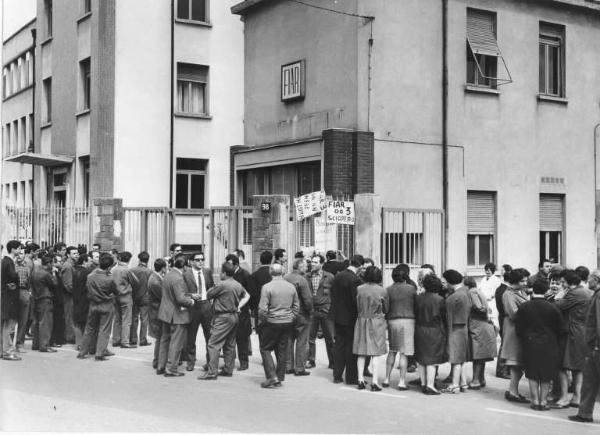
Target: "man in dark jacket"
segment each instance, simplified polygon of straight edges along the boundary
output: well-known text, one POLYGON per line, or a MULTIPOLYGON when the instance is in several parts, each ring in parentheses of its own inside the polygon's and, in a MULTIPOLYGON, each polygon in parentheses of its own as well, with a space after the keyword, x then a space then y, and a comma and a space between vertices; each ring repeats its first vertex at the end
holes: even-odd
POLYGON ((334 322, 335 336, 335 341, 333 354, 334 358, 334 367, 333 380, 335 384, 343 381, 342 376, 345 372, 345 384, 358 384, 357 361, 357 356, 352 353, 354 333, 354 328, 358 314, 356 297, 357 293, 357 288, 361 283, 358 273, 364 262, 363 255, 353 255, 350 259, 350 264, 346 270, 340 272, 336 275, 332 284, 330 315, 334 322))
POLYGON ((137 255, 139 261, 137 266, 132 268, 131 271, 138 280, 138 285, 134 289, 133 297, 132 320, 130 332, 130 343, 134 345, 139 343, 140 346, 147 346, 150 344, 147 339, 148 329, 148 280, 152 272, 148 267, 149 256, 148 252, 144 251, 137 255), (138 324, 139 326, 139 341, 138 338, 138 324))
POLYGON ((286 373, 290 374, 294 373, 297 376, 303 376, 310 375, 310 372, 305 369, 305 365, 309 348, 308 342, 311 323, 311 317, 313 310, 313 296, 309 288, 309 284, 303 275, 306 271, 306 263, 304 259, 295 259, 293 263, 293 271, 283 278, 295 286, 299 300, 299 312, 295 320, 293 329, 288 342, 287 360, 286 373))
POLYGON ((41 265, 34 268, 31 277, 31 282, 32 296, 34 300, 34 322, 32 328, 33 339, 32 344, 32 350, 38 350, 41 352, 57 352, 49 345, 53 327, 53 299, 57 284, 57 279, 53 273, 53 256, 44 256, 41 260, 41 265))
POLYGON ((255 325, 258 325, 258 315, 257 310, 260 299, 261 290, 264 285, 272 280, 269 270, 270 265, 273 259, 273 253, 267 250, 260 254, 260 265, 257 269, 251 276, 253 282, 254 294, 251 294, 251 298, 249 304, 255 319, 255 325))
POLYGON ((323 270, 330 273, 335 276, 339 272, 345 269, 343 261, 337 261, 337 254, 334 250, 329 250, 326 254, 326 262, 322 266, 323 270))
POLYGON ((167 270, 167 264, 165 260, 161 258, 157 258, 154 263, 154 271, 148 279, 148 293, 149 307, 148 311, 150 336, 154 338, 155 340, 153 363, 153 369, 157 369, 162 331, 162 323, 158 318, 158 312, 162 298, 163 286, 163 280, 167 270))
POLYGON ((0 341, 3 360, 20 360, 21 358, 15 354, 10 338, 10 334, 13 330, 17 322, 19 315, 19 276, 15 269, 15 258, 21 253, 22 247, 21 243, 16 240, 12 240, 7 243, 6 248, 8 255, 3 258, 1 262, 1 287, 0 302, 1 313, 0 318, 1 322, 0 329, 1 327, 0 341))

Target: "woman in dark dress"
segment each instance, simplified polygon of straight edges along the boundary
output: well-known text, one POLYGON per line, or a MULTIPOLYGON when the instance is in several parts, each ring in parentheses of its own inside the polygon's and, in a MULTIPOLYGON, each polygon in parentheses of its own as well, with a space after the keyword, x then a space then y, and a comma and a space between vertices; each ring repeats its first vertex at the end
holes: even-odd
POLYGON ((425 292, 417 296, 415 311, 415 356, 418 363, 422 389, 423 393, 429 395, 439 395, 440 393, 435 387, 436 366, 447 362, 446 343, 446 314, 445 301, 439 294, 442 290, 442 282, 434 275, 428 275, 423 278, 423 285, 425 292))
POLYGON ((519 308, 515 318, 516 332, 522 344, 525 374, 528 379, 531 397, 531 409, 542 411, 551 409, 547 403, 547 398, 550 387, 550 383, 557 375, 560 365, 559 338, 564 332, 562 317, 560 312, 556 306, 544 298, 544 294, 548 291, 549 283, 545 278, 538 278, 533 284, 533 294, 531 300, 522 304, 519 308))

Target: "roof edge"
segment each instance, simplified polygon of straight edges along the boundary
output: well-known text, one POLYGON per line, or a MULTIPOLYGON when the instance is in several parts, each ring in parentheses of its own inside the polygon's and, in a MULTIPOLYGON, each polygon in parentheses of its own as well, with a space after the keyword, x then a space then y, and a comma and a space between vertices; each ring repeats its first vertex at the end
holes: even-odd
POLYGON ((258 6, 274 1, 275 0, 245 0, 231 7, 232 14, 241 15, 245 15, 258 6))
POLYGON ((16 36, 29 26, 36 22, 37 17, 34 17, 17 30, 10 35, 5 39, 3 41, 3 45, 5 44, 16 36))

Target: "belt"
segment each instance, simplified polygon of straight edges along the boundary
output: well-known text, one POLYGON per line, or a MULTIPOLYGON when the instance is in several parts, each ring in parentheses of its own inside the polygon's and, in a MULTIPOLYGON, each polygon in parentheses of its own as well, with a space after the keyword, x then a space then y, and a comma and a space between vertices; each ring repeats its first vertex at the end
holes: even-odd
POLYGON ((218 315, 233 314, 237 314, 237 311, 227 311, 225 312, 214 312, 213 315, 218 315))

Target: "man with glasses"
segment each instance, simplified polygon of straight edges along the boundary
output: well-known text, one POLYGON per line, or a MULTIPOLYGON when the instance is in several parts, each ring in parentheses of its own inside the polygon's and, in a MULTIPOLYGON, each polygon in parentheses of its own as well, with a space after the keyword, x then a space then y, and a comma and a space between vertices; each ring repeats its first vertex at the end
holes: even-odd
POLYGON ((202 326, 203 334, 205 339, 206 359, 206 364, 208 364, 208 344, 210 336, 210 332, 212 316, 212 308, 207 297, 208 290, 214 286, 212 271, 208 268, 204 267, 205 257, 204 253, 199 252, 192 255, 192 267, 187 269, 183 274, 187 289, 188 295, 194 298, 195 302, 189 311, 190 315, 190 322, 188 329, 187 341, 182 353, 182 359, 187 361, 186 370, 193 371, 196 360, 196 340, 199 327, 202 326))
POLYGON ((1 292, 0 296, 1 310, 0 318, 1 322, 1 332, 0 336, 2 355, 2 359, 7 360, 20 360, 21 358, 15 354, 11 344, 10 333, 16 325, 19 314, 19 276, 15 268, 15 259, 21 254, 22 246, 20 242, 16 240, 12 240, 7 243, 6 248, 8 255, 3 258, 1 262, 1 292))

